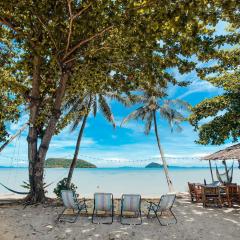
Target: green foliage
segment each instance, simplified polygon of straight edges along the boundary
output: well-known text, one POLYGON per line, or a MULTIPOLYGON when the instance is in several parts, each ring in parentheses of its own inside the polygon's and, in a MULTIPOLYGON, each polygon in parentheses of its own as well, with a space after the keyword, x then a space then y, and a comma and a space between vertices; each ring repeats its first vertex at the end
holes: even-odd
MULTIPOLYGON (((30 125, 44 144, 37 144, 41 150, 47 151, 51 138, 72 121, 72 116, 64 117, 65 113, 63 107, 66 102, 74 96, 83 97, 85 92, 96 94, 115 93, 128 95, 135 91, 146 92, 154 96, 156 86, 166 89, 170 84, 184 86, 185 82, 179 82, 169 69, 175 68, 181 73, 186 73, 196 68, 196 60, 206 61, 210 59, 221 58, 217 54, 217 49, 226 43, 231 44, 239 37, 237 33, 232 32, 227 36, 216 36, 214 33, 216 25, 221 21, 231 22, 233 29, 239 25, 239 0, 224 1, 220 0, 177 1, 173 0, 127 1, 97 0, 99 1, 43 0, 34 1, 30 0, 1 0, 0 5, 0 47, 5 49, 0 52, 0 72, 1 86, 8 86, 2 90, 4 96, 9 96, 10 107, 4 100, 0 100, 0 108, 7 112, 0 119, 0 136, 6 136, 6 122, 18 120, 19 105, 30 117, 30 125), (64 118, 63 124, 59 124, 59 120, 64 118)), ((111 121, 111 116, 107 112, 105 101, 101 99, 101 106, 107 119, 111 121)), ((227 58, 222 57, 221 66, 227 62, 227 58)), ((167 115, 172 116, 173 112, 165 111, 167 115)), ((45 151, 41 156, 47 156, 45 151)), ((37 156, 32 157, 37 161, 37 156)))
MULTIPOLYGON (((23 181, 23 184, 20 186, 30 191, 31 189, 29 182, 23 181)), ((47 193, 47 192, 46 188, 51 184, 48 184, 44 182, 43 184, 44 192, 47 193)))
MULTIPOLYGON (((210 53, 214 52, 215 47, 231 41, 229 38, 213 36, 214 29, 219 20, 231 21, 237 14, 238 1, 230 0, 227 4, 214 0, 207 1, 203 0, 195 1, 162 1, 159 8, 159 0, 147 1, 113 1, 109 0, 89 1, 65 1, 41 0, 36 2, 28 0, 20 1, 9 1, 3 0, 0 4, 1 13, 0 24, 0 46, 5 46, 2 59, 9 59, 10 63, 6 60, 3 68, 9 72, 4 78, 7 83, 13 78, 13 84, 8 84, 12 92, 24 99, 23 104, 28 110, 30 97, 29 93, 32 88, 33 66, 33 56, 38 55, 41 59, 40 103, 36 124, 39 128, 40 137, 44 131, 49 120, 53 113, 60 73, 70 68, 72 76, 67 83, 65 94, 66 100, 72 96, 83 96, 85 90, 99 94, 103 91, 123 93, 127 94, 131 91, 140 90, 152 91, 152 87, 158 84, 163 88, 167 88, 169 83, 182 85, 186 84, 178 81, 174 75, 169 73, 168 69, 176 67, 182 73, 188 72, 195 68, 196 63, 189 58, 194 55, 200 59, 207 59, 210 53), (231 16, 227 13, 231 11, 231 16)), ((64 124, 58 126, 56 133, 60 131, 64 124)))
POLYGON ((199 76, 203 79, 209 82, 215 86, 222 89, 222 94, 209 99, 204 100, 192 109, 192 114, 190 117, 190 122, 199 133, 199 138, 196 142, 204 145, 208 144, 219 145, 224 143, 229 139, 235 142, 239 140, 240 134, 240 76, 239 65, 240 65, 239 58, 240 50, 239 52, 240 34, 240 23, 226 13, 229 18, 230 25, 228 27, 230 34, 227 38, 227 42, 232 45, 232 47, 215 49, 208 57, 208 60, 214 59, 214 65, 198 69, 199 76))
MULTIPOLYGON (((57 158, 50 158, 45 161, 45 167, 48 168, 69 168, 71 163, 71 159, 57 158)), ((83 160, 78 159, 77 161, 76 168, 96 168, 96 166, 95 165, 83 160)))
POLYGON ((75 186, 72 182, 69 187, 68 189, 67 186, 67 178, 64 178, 58 182, 56 188, 55 187, 54 192, 58 198, 61 198, 61 191, 64 190, 71 190, 76 191, 77 187, 78 186, 75 186))

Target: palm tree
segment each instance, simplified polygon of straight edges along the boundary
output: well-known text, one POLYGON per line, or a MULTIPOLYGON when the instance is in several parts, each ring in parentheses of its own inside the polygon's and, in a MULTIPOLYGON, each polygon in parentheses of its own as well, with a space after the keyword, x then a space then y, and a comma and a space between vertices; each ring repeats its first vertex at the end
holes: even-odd
POLYGON ((128 104, 127 99, 116 93, 106 93, 102 94, 98 93, 87 93, 81 98, 77 97, 77 96, 67 101, 65 105, 64 109, 70 109, 65 117, 70 117, 73 119, 72 122, 71 131, 74 131, 79 125, 81 122, 81 126, 79 131, 74 154, 69 170, 67 181, 67 188, 69 188, 74 170, 76 166, 82 138, 83 134, 89 114, 92 112, 94 117, 95 117, 99 108, 106 120, 112 124, 114 128, 115 126, 114 118, 110 107, 107 101, 107 98, 116 100, 126 105, 128 104))
POLYGON ((146 93, 138 97, 138 101, 143 104, 143 105, 138 108, 130 114, 127 117, 123 119, 122 124, 124 124, 130 120, 134 119, 135 120, 142 119, 145 123, 145 134, 147 135, 151 132, 152 122, 154 125, 154 129, 157 142, 164 169, 165 174, 170 193, 173 191, 173 184, 170 177, 166 160, 162 146, 161 146, 157 123, 157 112, 159 112, 161 117, 167 120, 171 128, 171 132, 175 127, 177 131, 182 131, 180 123, 186 119, 180 111, 180 109, 185 110, 189 110, 189 104, 183 101, 178 99, 174 100, 163 100, 162 97, 163 95, 161 93, 157 94, 148 94, 146 93))

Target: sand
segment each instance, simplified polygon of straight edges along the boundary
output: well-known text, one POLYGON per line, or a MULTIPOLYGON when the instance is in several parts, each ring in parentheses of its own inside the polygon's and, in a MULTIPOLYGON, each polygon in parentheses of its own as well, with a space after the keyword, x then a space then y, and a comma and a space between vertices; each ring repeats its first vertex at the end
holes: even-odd
MULTIPOLYGON (((114 223, 110 225, 100 224, 92 224, 90 218, 85 216, 80 216, 76 223, 59 223, 55 221, 58 215, 63 209, 61 206, 52 205, 42 206, 44 205, 33 206, 29 206, 24 209, 23 205, 17 204, 5 205, 7 204, 0 205, 0 240, 10 240, 14 239, 23 240, 49 240, 53 239, 84 240, 150 240, 179 239, 194 240, 205 239, 216 240, 220 239, 225 240, 232 240, 239 239, 240 225, 240 208, 236 207, 232 208, 203 208, 201 204, 192 204, 188 195, 184 194, 177 199, 173 209, 173 211, 177 217, 178 223, 174 225, 165 226, 160 226, 156 219, 148 219, 143 215, 143 225, 120 225, 118 216, 114 218, 114 223)), ((146 203, 143 201, 143 212, 146 213, 146 203)), ((90 207, 93 201, 88 201, 90 207)))

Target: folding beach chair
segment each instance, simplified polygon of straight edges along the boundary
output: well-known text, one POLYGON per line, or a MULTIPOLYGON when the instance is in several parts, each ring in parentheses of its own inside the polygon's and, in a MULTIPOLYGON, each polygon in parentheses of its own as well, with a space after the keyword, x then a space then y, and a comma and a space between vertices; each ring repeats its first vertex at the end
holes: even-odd
MULTIPOLYGON (((105 215, 110 214, 111 220, 110 222, 102 222, 104 224, 112 224, 113 221, 114 209, 113 194, 111 193, 95 193, 94 196, 94 206, 92 216, 92 223, 100 223, 100 222, 96 222, 94 221, 95 217, 100 216, 99 212, 104 212, 104 216, 105 215)), ((101 218, 103 215, 103 214, 101 214, 101 218)))
POLYGON ((172 216, 173 216, 175 221, 174 222, 176 225, 177 221, 177 220, 173 212, 172 211, 172 207, 175 201, 176 195, 174 194, 167 194, 162 196, 158 204, 156 204, 153 202, 147 202, 150 204, 148 208, 148 211, 147 218, 149 218, 150 212, 153 211, 155 215, 158 220, 158 221, 161 225, 166 226, 170 224, 163 224, 162 220, 161 222, 161 217, 163 212, 170 212, 172 216), (158 213, 160 213, 160 216, 158 216, 158 213))
POLYGON ((81 211, 84 210, 85 210, 87 214, 87 207, 84 198, 83 201, 78 201, 75 192, 71 190, 62 190, 61 193, 61 198, 65 207, 61 214, 60 213, 57 219, 57 220, 61 222, 62 221, 73 223, 76 221, 81 211), (77 213, 73 215, 68 214, 64 214, 65 210, 68 210, 66 209, 71 209, 74 211, 72 212, 77 211, 77 213))
POLYGON ((121 224, 126 225, 130 225, 130 223, 125 223, 123 222, 123 218, 127 219, 126 218, 126 212, 134 213, 133 217, 134 216, 136 218, 140 218, 140 222, 134 225, 138 225, 142 224, 141 209, 141 195, 135 194, 123 194, 121 200, 121 209, 120 220, 121 224))

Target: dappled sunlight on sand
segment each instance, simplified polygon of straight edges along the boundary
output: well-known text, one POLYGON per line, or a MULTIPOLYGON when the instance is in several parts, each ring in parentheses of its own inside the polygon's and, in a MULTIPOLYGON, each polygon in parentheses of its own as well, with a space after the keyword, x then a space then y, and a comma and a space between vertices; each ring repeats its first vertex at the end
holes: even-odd
MULTIPOLYGON (((121 225, 119 222, 119 216, 114 217, 114 223, 109 225, 103 224, 91 224, 91 217, 82 215, 78 218, 77 222, 73 224, 69 223, 59 223, 55 221, 58 214, 62 211, 62 207, 50 206, 30 206, 25 209, 20 205, 8 206, 0 207, 0 231, 5 235, 7 240, 17 239, 22 240, 50 240, 52 239, 61 240, 65 239, 70 240, 159 240, 180 239, 191 240, 208 239, 215 240, 221 239, 228 240, 235 240, 239 239, 240 223, 240 208, 203 208, 201 204, 192 204, 188 196, 186 195, 178 198, 173 208, 174 213, 178 219, 178 223, 164 227, 160 226, 156 218, 146 219, 146 202, 142 202, 143 221, 143 225, 121 225)), ((170 214, 164 214, 163 221, 171 222, 170 214)), ((115 212, 118 213, 119 209, 117 206, 115 212)), ((89 200, 89 207, 93 203, 89 200)))

